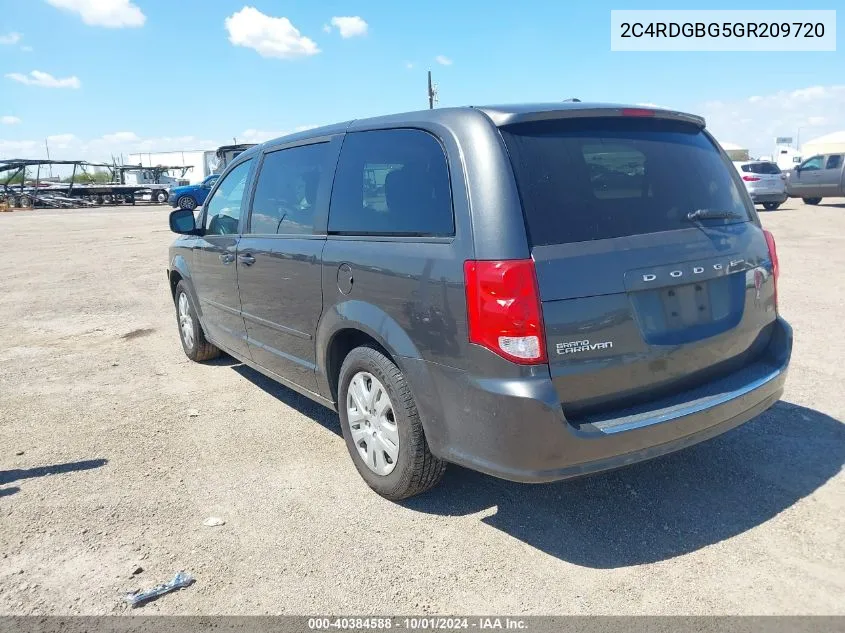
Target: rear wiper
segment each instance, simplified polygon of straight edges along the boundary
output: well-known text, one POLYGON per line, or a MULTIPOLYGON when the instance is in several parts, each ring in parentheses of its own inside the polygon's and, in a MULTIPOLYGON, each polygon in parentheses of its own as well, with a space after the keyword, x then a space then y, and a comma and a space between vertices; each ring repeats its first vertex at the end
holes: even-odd
POLYGON ((721 210, 698 209, 687 214, 687 219, 693 221, 703 219, 741 219, 741 216, 731 211, 721 210))

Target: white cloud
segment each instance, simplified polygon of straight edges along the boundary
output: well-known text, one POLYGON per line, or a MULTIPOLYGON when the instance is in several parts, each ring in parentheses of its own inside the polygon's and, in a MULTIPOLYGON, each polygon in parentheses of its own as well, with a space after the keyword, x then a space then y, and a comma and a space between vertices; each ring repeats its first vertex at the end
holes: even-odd
MULTIPOLYGON (((68 133, 47 135, 51 158, 61 160, 69 160, 78 159, 93 162, 111 162, 113 157, 119 159, 122 154, 125 161, 129 154, 175 151, 204 150, 215 150, 218 146, 232 142, 232 136, 229 131, 219 138, 211 139, 190 135, 145 137, 131 131, 118 131, 87 139, 68 133)), ((0 156, 22 158, 46 158, 46 153, 43 136, 37 140, 5 140, 0 137, 0 156)), ((315 125, 300 125, 287 130, 246 130, 237 136, 238 142, 258 143, 274 138, 316 127, 315 125)))
POLYGON ((32 46, 21 46, 20 49, 23 52, 30 53, 28 52, 33 52, 33 50, 34 50, 32 46))
POLYGON ((73 134, 69 134, 67 133, 65 134, 51 135, 47 136, 47 140, 50 142, 60 143, 64 144, 72 142, 77 137, 73 134))
POLYGON ((40 142, 31 140, 26 140, 16 141, 0 139, 0 156, 6 157, 23 158, 28 158, 41 157, 43 153, 43 141, 40 142))
POLYGON ((19 117, 10 115, 4 115, 0 117, 0 124, 7 125, 11 125, 20 124, 21 120, 19 117))
POLYGON ((322 30, 326 33, 331 33, 332 29, 332 27, 328 24, 324 24, 322 28, 322 30))
POLYGON ((414 68, 414 64, 411 62, 406 62, 405 64, 405 68, 409 70, 413 69, 414 68))
POLYGON ((102 140, 109 143, 116 143, 140 141, 140 138, 133 132, 117 132, 115 133, 107 134, 102 137, 102 140))
POLYGON ((75 76, 73 76, 61 79, 54 77, 48 73, 36 70, 32 70, 28 76, 20 73, 9 73, 5 75, 7 78, 24 84, 52 88, 68 88, 77 89, 81 87, 81 81, 75 76))
POLYGON ((56 135, 47 136, 47 141, 50 145, 52 149, 57 149, 61 150, 68 149, 73 145, 78 138, 73 134, 60 134, 56 135))
POLYGON ((766 95, 756 95, 743 99, 710 101, 703 104, 696 111, 706 117, 708 129, 722 142, 736 143, 750 150, 753 155, 766 155, 773 151, 775 138, 779 136, 793 137, 794 142, 806 142, 815 137, 841 129, 845 123, 845 85, 811 86, 791 91, 782 91, 766 95))
POLYGON ((287 59, 318 54, 320 50, 314 41, 300 33, 286 17, 272 17, 264 14, 253 7, 247 6, 225 19, 225 27, 229 35, 229 41, 236 46, 241 46, 254 49, 262 56, 287 59))
POLYGON ((129 0, 45 0, 52 6, 79 14, 85 24, 92 26, 100 26, 109 28, 140 27, 144 25, 146 17, 139 7, 129 0))
POLYGON ((367 35, 368 29, 368 23, 359 16, 336 16, 331 18, 331 24, 338 29, 342 38, 348 38, 367 35))
POLYGON ((13 45, 18 43, 22 38, 22 34, 15 32, 11 32, 4 35, 0 35, 0 45, 13 45))
POLYGON ((449 66, 453 64, 453 60, 443 55, 439 55, 435 57, 435 61, 439 64, 446 66, 449 66))
POLYGON ((238 142, 251 143, 261 143, 273 139, 304 131, 318 127, 317 125, 301 125, 288 130, 273 130, 251 129, 244 130, 237 138, 238 142))

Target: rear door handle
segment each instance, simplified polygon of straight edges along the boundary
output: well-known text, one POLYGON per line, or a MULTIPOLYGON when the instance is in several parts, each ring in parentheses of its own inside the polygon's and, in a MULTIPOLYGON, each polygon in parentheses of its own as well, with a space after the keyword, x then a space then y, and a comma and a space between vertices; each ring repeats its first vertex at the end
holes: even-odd
POLYGON ((256 259, 250 254, 242 254, 238 256, 238 262, 246 266, 250 266, 255 263, 256 259))

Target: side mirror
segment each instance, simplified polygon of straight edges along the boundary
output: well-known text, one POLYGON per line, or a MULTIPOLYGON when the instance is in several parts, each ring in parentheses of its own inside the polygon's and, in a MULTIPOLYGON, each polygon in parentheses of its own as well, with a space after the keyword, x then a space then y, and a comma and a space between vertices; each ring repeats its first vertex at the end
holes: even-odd
POLYGON ((200 230, 196 228, 194 213, 192 210, 182 209, 178 209, 171 212, 169 216, 169 229, 175 233, 186 235, 200 235, 200 230))

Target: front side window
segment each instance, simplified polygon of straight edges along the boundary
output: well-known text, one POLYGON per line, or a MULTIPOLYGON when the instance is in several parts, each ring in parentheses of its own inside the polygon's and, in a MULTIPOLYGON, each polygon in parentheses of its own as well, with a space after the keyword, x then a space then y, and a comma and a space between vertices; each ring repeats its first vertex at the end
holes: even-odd
POLYGON ((241 209, 252 160, 252 158, 240 164, 227 174, 206 205, 205 235, 226 235, 238 233, 238 227, 241 214, 241 209))
POLYGON ((319 143, 271 152, 266 155, 258 177, 252 205, 249 234, 313 234, 315 206, 319 187, 328 172, 329 143, 319 143))
POLYGON ((443 148, 433 136, 420 130, 397 129, 350 133, 344 140, 334 181, 328 224, 329 233, 359 235, 447 236, 454 234, 454 224, 448 168, 443 148))
POLYGON ((823 168, 824 161, 822 156, 816 156, 809 159, 800 166, 800 170, 809 171, 819 170, 823 168))
POLYGON ((828 157, 826 165, 826 169, 839 169, 842 164, 842 155, 832 155, 828 157))

